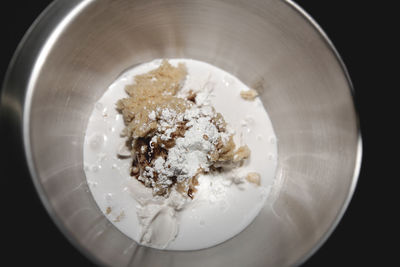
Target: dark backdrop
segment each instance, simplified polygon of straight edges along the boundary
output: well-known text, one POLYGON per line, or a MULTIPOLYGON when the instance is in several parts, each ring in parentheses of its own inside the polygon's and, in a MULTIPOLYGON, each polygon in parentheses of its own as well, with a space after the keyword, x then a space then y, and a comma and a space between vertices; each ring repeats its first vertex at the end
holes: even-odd
MULTIPOLYGON (((374 80, 374 70, 382 67, 373 64, 377 55, 375 46, 371 45, 371 39, 386 41, 385 36, 379 26, 375 25, 381 7, 376 4, 385 2, 373 1, 369 4, 355 0, 342 1, 298 0, 299 4, 318 22, 328 35, 341 55, 348 69, 355 88, 356 106, 360 115, 364 146, 363 163, 357 190, 343 219, 326 243, 303 266, 388 266, 390 253, 384 249, 388 246, 379 238, 383 235, 377 221, 382 221, 382 210, 375 194, 382 190, 376 180, 390 177, 378 165, 376 152, 380 142, 373 142, 376 137, 372 124, 382 124, 377 113, 370 110, 382 107, 383 101, 376 92, 378 88, 384 93, 382 84, 374 80)), ((45 266, 94 266, 66 240, 55 226, 47 214, 37 196, 29 177, 22 173, 2 171, 11 165, 11 157, 1 160, 3 165, 0 170, 1 192, 1 224, 2 234, 0 235, 3 246, 1 251, 2 261, 12 260, 8 266, 34 265, 45 266)), ((8 64, 21 38, 34 20, 51 1, 47 0, 3 0, 0 5, 1 38, 0 45, 0 81, 2 81, 8 64)), ((6 133, 7 129, 0 128, 1 132, 6 133)), ((397 18, 391 18, 396 22, 397 18)))

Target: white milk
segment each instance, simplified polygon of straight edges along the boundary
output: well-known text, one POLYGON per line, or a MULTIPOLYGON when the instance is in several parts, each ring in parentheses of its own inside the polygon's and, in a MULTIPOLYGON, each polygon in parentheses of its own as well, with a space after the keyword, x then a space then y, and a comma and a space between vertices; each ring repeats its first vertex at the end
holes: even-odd
MULTIPOLYGON (((163 236, 170 241, 164 246, 154 245, 154 247, 176 250, 192 250, 205 248, 219 244, 233 237, 246 228, 254 219, 264 205, 274 180, 277 161, 277 141, 268 115, 259 99, 252 101, 243 100, 240 96, 240 92, 249 88, 231 74, 207 63, 188 59, 171 59, 170 63, 175 66, 180 62, 185 63, 188 70, 188 75, 184 86, 179 94, 183 94, 192 89, 196 91, 202 89, 198 99, 211 103, 217 111, 221 113, 230 127, 235 131, 235 142, 238 146, 247 144, 251 151, 251 156, 240 169, 218 175, 200 175, 198 189, 193 200, 187 202, 181 210, 173 212, 172 216, 163 213, 162 220, 154 231, 165 231, 160 224, 168 228, 163 236), (241 180, 236 182, 238 176, 244 178, 248 172, 258 172, 261 176, 261 187, 241 180)), ((139 223, 137 212, 142 198, 151 198, 151 189, 145 187, 128 174, 132 158, 122 159, 117 158, 117 151, 125 139, 119 136, 124 126, 122 115, 117 112, 115 105, 118 100, 127 96, 124 90, 126 85, 132 84, 136 75, 145 73, 158 67, 162 60, 156 60, 138 66, 124 73, 112 84, 96 104, 87 127, 84 146, 84 157, 85 171, 90 190, 96 202, 107 218, 122 232, 135 241, 140 242, 142 227, 139 223)), ((164 203, 158 203, 159 207, 163 207, 164 203)))

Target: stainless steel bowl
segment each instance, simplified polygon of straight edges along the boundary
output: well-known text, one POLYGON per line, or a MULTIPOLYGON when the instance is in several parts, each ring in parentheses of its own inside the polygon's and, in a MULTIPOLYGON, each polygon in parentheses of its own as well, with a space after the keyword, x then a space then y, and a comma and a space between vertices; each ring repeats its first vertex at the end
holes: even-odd
POLYGON ((293 2, 277 0, 134 0, 57 0, 43 13, 26 35, 12 61, 4 86, 2 98, 2 108, 21 141, 33 181, 45 206, 60 229, 78 249, 98 264, 113 266, 287 266, 300 264, 322 244, 333 230, 345 211, 355 187, 361 161, 361 139, 352 96, 352 86, 345 68, 332 44, 316 23, 293 2), (214 247, 198 251, 162 251, 139 246, 112 226, 101 213, 88 190, 82 164, 84 134, 89 115, 96 101, 120 73, 131 66, 157 58, 173 58, 177 57, 192 58, 208 62, 228 71, 259 91, 262 100, 272 120, 279 142, 279 164, 274 191, 261 213, 249 227, 231 240, 214 247))

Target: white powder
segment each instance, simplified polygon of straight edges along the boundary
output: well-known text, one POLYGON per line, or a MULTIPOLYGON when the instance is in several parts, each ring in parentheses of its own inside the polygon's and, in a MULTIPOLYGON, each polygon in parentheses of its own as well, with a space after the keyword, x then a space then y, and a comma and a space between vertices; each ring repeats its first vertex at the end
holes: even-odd
POLYGON ((156 115, 154 110, 152 110, 149 114, 149 116, 148 114, 149 119, 154 120, 156 119, 156 115))
POLYGON ((211 164, 209 157, 210 154, 216 151, 216 146, 220 140, 229 140, 229 133, 223 132, 219 132, 216 126, 212 121, 216 116, 215 110, 210 106, 193 106, 182 114, 178 114, 174 111, 169 109, 158 110, 153 114, 148 115, 158 119, 159 126, 156 134, 152 139, 150 143, 156 143, 158 138, 164 141, 171 139, 171 134, 175 132, 179 123, 185 123, 187 129, 183 137, 175 138, 175 145, 168 150, 168 155, 166 159, 159 157, 155 160, 152 168, 147 167, 140 178, 146 184, 151 184, 156 192, 159 190, 156 185, 162 188, 168 188, 173 183, 173 179, 180 183, 187 181, 203 171, 208 172, 211 164), (154 179, 154 173, 157 173, 157 179, 154 179))
POLYGON ((190 127, 186 132, 184 137, 176 139, 176 145, 172 148, 169 151, 168 157, 163 167, 171 166, 171 170, 176 174, 178 182, 181 182, 196 175, 200 168, 201 169, 208 172, 210 164, 207 155, 211 152, 215 151, 215 146, 218 141, 218 137, 221 135, 214 124, 210 122, 212 118, 210 115, 206 116, 201 116, 203 108, 192 108, 186 112, 184 117, 189 121, 186 125, 190 127))

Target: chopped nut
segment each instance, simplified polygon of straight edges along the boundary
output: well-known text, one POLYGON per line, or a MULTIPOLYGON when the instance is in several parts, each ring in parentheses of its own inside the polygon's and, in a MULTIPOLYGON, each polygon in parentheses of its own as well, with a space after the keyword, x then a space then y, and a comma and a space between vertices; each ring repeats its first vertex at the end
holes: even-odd
POLYGON ((120 222, 125 216, 125 212, 123 211, 112 221, 116 222, 120 222))
MULTIPOLYGON (((218 154, 216 159, 215 160, 215 161, 224 162, 233 160, 234 158, 235 153, 234 150, 236 146, 233 140, 233 136, 230 136, 229 140, 224 144, 220 139, 216 146, 218 151, 218 154)), ((214 161, 213 154, 212 156, 212 160, 214 161)))
POLYGON ((241 90, 240 95, 243 99, 247 100, 251 100, 250 101, 255 99, 258 95, 257 91, 253 90, 255 89, 249 89, 251 90, 242 91, 241 90))
POLYGON ((246 179, 249 182, 257 185, 260 186, 261 178, 260 174, 259 174, 255 172, 251 172, 247 174, 246 179))
POLYGON ((117 153, 118 157, 123 158, 127 158, 131 157, 131 152, 129 148, 126 144, 127 143, 121 143, 119 147, 118 148, 117 153))
POLYGON ((235 154, 233 158, 233 162, 238 162, 244 159, 246 159, 250 157, 250 150, 246 144, 245 146, 238 147, 240 148, 235 152, 235 154))
POLYGON ((194 90, 190 90, 188 95, 187 100, 192 101, 190 102, 196 103, 196 98, 197 94, 194 92, 192 91, 194 90))
POLYGON ((205 141, 209 140, 209 138, 205 133, 203 136, 204 140, 207 140, 205 141))
POLYGON ((135 166, 136 167, 132 167, 131 169, 131 173, 134 175, 138 174, 139 172, 139 168, 135 166))
POLYGON ((112 211, 111 207, 107 207, 106 212, 107 215, 111 213, 112 211))

